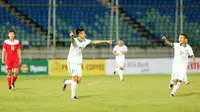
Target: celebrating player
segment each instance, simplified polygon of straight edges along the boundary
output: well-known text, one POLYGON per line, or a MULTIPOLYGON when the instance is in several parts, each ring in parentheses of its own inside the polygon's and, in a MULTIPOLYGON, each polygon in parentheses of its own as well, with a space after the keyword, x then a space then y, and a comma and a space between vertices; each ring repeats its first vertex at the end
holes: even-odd
POLYGON ((179 36, 179 43, 171 43, 170 40, 169 42, 165 36, 162 37, 162 38, 166 43, 174 48, 174 59, 172 69, 172 75, 171 73, 172 80, 171 78, 169 87, 172 88, 174 84, 176 84, 173 89, 170 95, 172 97, 174 97, 174 95, 180 86, 182 81, 184 81, 187 74, 185 73, 187 72, 188 58, 189 56, 192 57, 192 63, 195 63, 195 57, 192 49, 188 43, 187 45, 188 36, 186 34, 182 33, 179 36))
POLYGON ((5 40, 3 44, 2 57, 2 64, 5 64, 6 65, 7 73, 7 78, 9 90, 15 90, 15 83, 17 79, 18 75, 19 68, 19 64, 20 64, 22 59, 21 56, 20 44, 18 40, 15 39, 15 36, 16 34, 14 30, 10 30, 8 34, 9 38, 10 39, 5 40), (14 74, 12 78, 12 75, 12 69, 14 69, 14 74))
POLYGON ((71 84, 71 96, 72 100, 76 100, 78 99, 75 94, 76 88, 77 83, 79 83, 81 82, 82 72, 81 63, 82 65, 82 51, 87 45, 91 43, 93 44, 97 44, 105 42, 111 44, 113 40, 95 40, 91 41, 91 40, 85 38, 86 36, 84 29, 78 29, 77 28, 76 33, 78 37, 76 38, 74 38, 74 36, 73 32, 70 33, 71 43, 70 49, 68 57, 68 67, 69 73, 72 77, 72 80, 64 80, 63 87, 62 85, 62 90, 65 91, 67 85, 70 84, 71 84))
POLYGON ((121 81, 124 81, 123 75, 123 71, 125 63, 125 55, 127 54, 128 50, 126 45, 124 45, 124 41, 123 40, 119 40, 118 43, 119 44, 115 46, 113 50, 113 53, 116 57, 116 61, 117 67, 114 72, 115 75, 117 71, 117 74, 118 72, 121 81))

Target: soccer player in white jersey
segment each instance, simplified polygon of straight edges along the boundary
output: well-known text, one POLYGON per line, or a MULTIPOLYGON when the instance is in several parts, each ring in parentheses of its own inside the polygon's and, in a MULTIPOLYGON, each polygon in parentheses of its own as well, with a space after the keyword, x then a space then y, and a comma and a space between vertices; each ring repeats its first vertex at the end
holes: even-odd
POLYGON ((74 36, 73 32, 70 33, 71 43, 70 50, 68 56, 68 69, 69 73, 72 77, 72 80, 64 80, 62 88, 63 91, 65 91, 67 85, 70 84, 71 84, 71 98, 72 100, 76 100, 78 99, 75 94, 76 89, 76 85, 80 83, 81 82, 82 72, 81 63, 82 65, 82 51, 87 45, 91 43, 92 44, 97 44, 106 42, 107 43, 112 44, 112 40, 92 40, 94 41, 85 38, 86 36, 84 29, 78 29, 77 28, 76 33, 78 37, 76 38, 74 38, 74 36))
POLYGON ((188 58, 189 56, 192 57, 192 62, 194 65, 195 61, 195 57, 192 49, 188 43, 187 45, 188 36, 186 34, 182 33, 179 36, 179 43, 171 43, 170 40, 169 42, 165 36, 162 37, 162 38, 166 43, 174 48, 174 58, 172 68, 172 74, 169 87, 172 88, 174 84, 175 84, 175 85, 170 95, 172 97, 174 97, 174 95, 179 88, 181 84, 182 81, 185 81, 185 78, 187 74, 186 75, 188 63, 188 58))
POLYGON ((114 74, 118 73, 121 81, 124 81, 123 74, 124 67, 125 63, 125 56, 128 52, 127 46, 125 44, 124 46, 124 41, 123 40, 119 40, 118 43, 119 44, 115 46, 113 50, 113 53, 116 57, 116 61, 117 67, 114 72, 114 74))

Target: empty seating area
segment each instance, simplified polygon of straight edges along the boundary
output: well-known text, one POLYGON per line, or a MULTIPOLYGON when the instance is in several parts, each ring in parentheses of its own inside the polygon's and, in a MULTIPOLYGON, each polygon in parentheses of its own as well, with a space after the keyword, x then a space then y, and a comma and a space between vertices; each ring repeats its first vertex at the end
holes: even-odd
MULTIPOLYGON (((65 45, 69 46, 68 35, 71 30, 75 31, 76 28, 81 27, 85 29, 87 34, 87 38, 93 39, 116 39, 116 32, 115 15, 113 22, 113 27, 110 27, 111 19, 110 13, 110 9, 105 7, 100 0, 57 0, 56 15, 57 32, 57 36, 59 40, 65 41, 65 45), (110 37, 110 32, 112 29, 112 37, 110 37)), ((119 0, 119 6, 133 18, 137 20, 141 24, 147 28, 151 33, 155 34, 158 41, 162 35, 166 35, 171 41, 179 37, 174 37, 175 23, 175 0, 119 0)), ((7 38, 7 30, 12 29, 16 30, 18 39, 23 41, 24 40, 30 41, 31 46, 47 46, 47 40, 40 35, 39 32, 35 32, 11 14, 0 7, 0 15, 1 13, 0 22, 0 35, 1 41, 7 38)), ((25 15, 30 18, 40 26, 41 26, 46 30, 48 30, 48 0, 6 0, 10 3, 23 13, 25 15)), ((187 5, 193 5, 195 6, 200 5, 199 1, 190 0, 184 1, 184 5, 186 5, 183 10, 184 12, 184 16, 183 31, 189 35, 190 40, 190 44, 195 45, 199 45, 200 26, 199 22, 200 18, 199 7, 190 7, 187 5)), ((137 46, 151 46, 150 41, 138 34, 137 30, 133 28, 121 17, 119 17, 119 38, 125 40, 126 45, 137 46)), ((180 14, 178 17, 178 24, 180 27, 180 14)), ((180 29, 178 26, 178 32, 180 29)), ((51 21, 51 25, 53 24, 51 21)))
MULTIPOLYGON (((144 26, 153 33, 157 35, 155 36, 159 39, 162 35, 166 35, 170 40, 174 40, 178 38, 179 37, 175 37, 175 32, 174 34, 175 28, 175 11, 176 1, 174 0, 161 0, 163 1, 157 0, 122 0, 124 1, 119 1, 122 8, 125 11, 131 16, 141 23, 144 26), (129 4, 128 6, 125 4, 129 4)), ((183 12, 183 32, 188 34, 190 39, 189 42, 192 45, 199 45, 199 41, 198 43, 200 32, 199 34, 200 23, 199 25, 200 16, 199 7, 196 7, 200 5, 200 1, 188 0, 183 0, 184 7, 183 12)), ((180 32, 180 13, 178 13, 178 26, 177 30, 179 34, 180 32)))

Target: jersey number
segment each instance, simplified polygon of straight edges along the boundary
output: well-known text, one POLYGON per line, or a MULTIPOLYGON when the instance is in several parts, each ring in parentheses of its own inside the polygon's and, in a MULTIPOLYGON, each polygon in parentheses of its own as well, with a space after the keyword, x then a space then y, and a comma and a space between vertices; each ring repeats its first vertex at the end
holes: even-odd
POLYGON ((11 50, 14 50, 14 46, 11 46, 11 50))
POLYGON ((180 55, 183 55, 185 53, 182 51, 180 51, 180 55))

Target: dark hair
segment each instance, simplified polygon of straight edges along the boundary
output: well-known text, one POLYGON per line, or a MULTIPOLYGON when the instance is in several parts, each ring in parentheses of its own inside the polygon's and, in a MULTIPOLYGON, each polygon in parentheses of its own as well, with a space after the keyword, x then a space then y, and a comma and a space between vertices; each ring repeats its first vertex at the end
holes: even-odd
POLYGON ((8 33, 14 32, 12 33, 16 34, 17 33, 13 30, 9 30, 8 33))
POLYGON ((187 34, 183 33, 179 34, 182 35, 186 38, 184 39, 188 39, 188 38, 187 34))
POLYGON ((81 32, 85 30, 82 28, 78 28, 77 30, 76 28, 76 33, 77 35, 81 32))

